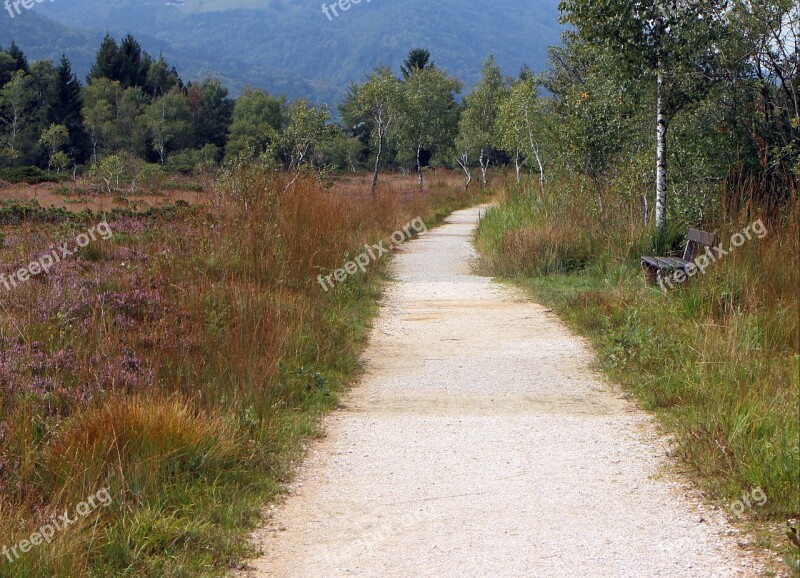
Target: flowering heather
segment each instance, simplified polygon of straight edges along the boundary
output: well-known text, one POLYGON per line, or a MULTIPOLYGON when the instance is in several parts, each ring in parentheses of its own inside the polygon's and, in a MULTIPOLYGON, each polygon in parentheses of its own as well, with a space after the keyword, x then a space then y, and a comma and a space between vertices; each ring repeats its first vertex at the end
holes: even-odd
POLYGON ((126 235, 133 236, 138 234, 145 230, 146 224, 140 219, 126 216, 110 221, 109 226, 114 233, 121 235, 126 235))
MULTIPOLYGON (((170 310, 160 290, 152 287, 155 278, 141 276, 130 270, 130 264, 147 262, 148 252, 139 248, 135 237, 148 227, 147 221, 125 218, 115 221, 128 236, 129 246, 89 247, 70 260, 66 260, 14 293, 0 292, 0 309, 4 314, 0 324, 0 384, 3 408, 23 407, 40 415, 60 419, 85 406, 99 395, 118 390, 127 391, 141 390, 153 383, 155 374, 147 359, 135 350, 137 339, 131 339, 133 345, 123 346, 108 339, 109 332, 115 332, 116 339, 127 340, 128 333, 147 332, 147 324, 161 319, 170 310), (28 340, 27 334, 38 335, 35 340, 28 340)), ((40 225, 35 234, 15 235, 13 226, 2 228, 3 245, 0 249, 0 272, 12 272, 27 256, 39 254, 56 241, 69 235, 63 225, 40 225)), ((10 416, 5 410, 0 416, 0 422, 10 416)))

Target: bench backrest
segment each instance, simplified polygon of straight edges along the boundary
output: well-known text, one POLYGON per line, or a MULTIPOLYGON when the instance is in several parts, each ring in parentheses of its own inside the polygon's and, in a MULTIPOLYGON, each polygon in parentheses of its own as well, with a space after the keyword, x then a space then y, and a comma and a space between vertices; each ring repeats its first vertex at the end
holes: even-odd
POLYGON ((714 234, 695 229, 689 229, 688 236, 688 240, 683 259, 687 261, 692 261, 696 255, 702 252, 701 247, 711 247, 716 245, 716 237, 714 234))

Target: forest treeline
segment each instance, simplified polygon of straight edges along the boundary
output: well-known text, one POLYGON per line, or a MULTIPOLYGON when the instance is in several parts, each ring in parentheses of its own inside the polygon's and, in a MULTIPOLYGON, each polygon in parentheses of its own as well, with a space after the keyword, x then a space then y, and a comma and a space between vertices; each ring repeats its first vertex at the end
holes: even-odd
POLYGON ((474 177, 486 186, 490 166, 513 166, 518 178, 526 171, 537 174, 543 187, 554 170, 580 175, 595 190, 599 210, 610 187, 640 198, 643 218, 666 222, 668 189, 671 195, 670 210, 690 221, 702 218, 708 195, 722 179, 755 178, 765 194, 781 196, 788 179, 797 180, 800 151, 800 104, 798 100, 798 6, 790 0, 637 4, 567 0, 561 6, 563 23, 571 25, 560 46, 550 49, 551 68, 537 75, 525 68, 512 78, 504 75, 491 56, 484 62, 480 82, 464 96, 461 82, 436 66, 427 50, 412 49, 399 75, 384 66, 370 72, 363 83, 351 85, 335 120, 327 105, 316 106, 303 99, 292 102, 258 89, 247 89, 235 100, 215 77, 185 84, 164 58, 151 58, 130 34, 119 42, 107 35, 84 85, 73 74, 69 60, 30 62, 14 43, 0 54, 0 167, 34 167, 55 173, 87 171, 110 191, 135 188, 140 174, 213 168, 225 162, 259 158, 289 170, 350 171, 387 169, 417 171, 422 188, 425 166, 461 168, 468 186, 474 177))

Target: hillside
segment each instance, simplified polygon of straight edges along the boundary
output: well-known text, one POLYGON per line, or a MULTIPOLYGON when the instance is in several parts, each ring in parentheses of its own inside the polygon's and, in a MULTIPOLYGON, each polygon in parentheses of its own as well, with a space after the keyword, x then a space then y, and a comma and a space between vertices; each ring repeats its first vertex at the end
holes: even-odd
POLYGON ((365 71, 382 62, 397 68, 409 49, 418 45, 430 49, 437 64, 463 79, 469 87, 477 78, 482 60, 492 52, 507 75, 515 74, 524 63, 537 70, 545 66, 548 46, 559 42, 557 0, 513 0, 504 3, 502 10, 487 10, 485 6, 450 0, 410 0, 402 4, 359 4, 337 17, 326 17, 318 2, 289 3, 283 0, 256 3, 249 0, 222 3, 215 0, 189 0, 181 7, 162 2, 138 3, 126 0, 113 6, 94 0, 78 0, 68 3, 45 3, 6 22, 0 32, 0 44, 7 45, 13 38, 32 58, 58 58, 63 51, 71 58, 80 77, 84 77, 100 39, 106 31, 119 38, 130 31, 153 56, 162 53, 188 81, 211 73, 221 78, 236 93, 247 85, 262 87, 273 93, 284 93, 291 98, 307 95, 316 101, 337 102, 350 81, 361 81, 365 71))

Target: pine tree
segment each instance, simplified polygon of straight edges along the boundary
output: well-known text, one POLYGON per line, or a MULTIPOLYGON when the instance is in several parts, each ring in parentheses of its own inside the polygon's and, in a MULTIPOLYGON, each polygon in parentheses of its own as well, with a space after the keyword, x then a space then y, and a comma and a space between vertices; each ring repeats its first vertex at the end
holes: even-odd
POLYGON ((71 157, 78 162, 83 162, 87 159, 90 146, 89 140, 83 128, 82 115, 82 93, 80 83, 72 70, 70 61, 63 54, 57 69, 56 83, 51 98, 48 117, 50 124, 61 125, 67 128, 69 135, 67 150, 71 157))
POLYGON ((106 34, 97 53, 95 63, 91 68, 87 80, 90 84, 92 80, 99 78, 106 78, 110 80, 119 80, 120 66, 120 59, 119 48, 115 40, 108 34, 106 34))
POLYGON ((415 48, 410 51, 401 68, 401 72, 404 78, 407 79, 416 71, 435 68, 435 63, 430 61, 430 53, 428 50, 420 48, 415 48))
POLYGON ((119 49, 119 58, 120 62, 119 77, 112 80, 119 80, 123 88, 134 87, 140 87, 146 90, 148 85, 148 75, 152 62, 151 57, 145 52, 143 52, 140 45, 130 33, 121 41, 119 49))
POLYGON ((29 74, 30 70, 25 56, 16 44, 12 41, 10 48, 6 51, 0 50, 0 88, 6 85, 13 77, 17 71, 21 71, 25 74, 29 74))
POLYGON ((175 85, 182 88, 183 86, 174 69, 166 70, 166 63, 162 60, 164 71, 157 70, 155 79, 149 77, 154 62, 148 53, 143 51, 140 44, 132 35, 128 34, 118 45, 108 33, 103 40, 87 79, 91 83, 92 79, 103 78, 119 81, 122 88, 139 87, 152 96, 159 96, 165 94, 175 85), (167 87, 159 84, 158 76, 163 76, 162 80, 167 83, 167 87))
POLYGON ((30 74, 30 69, 28 61, 22 50, 18 47, 13 40, 9 48, 6 52, 15 62, 15 71, 22 70, 26 74, 30 74))

